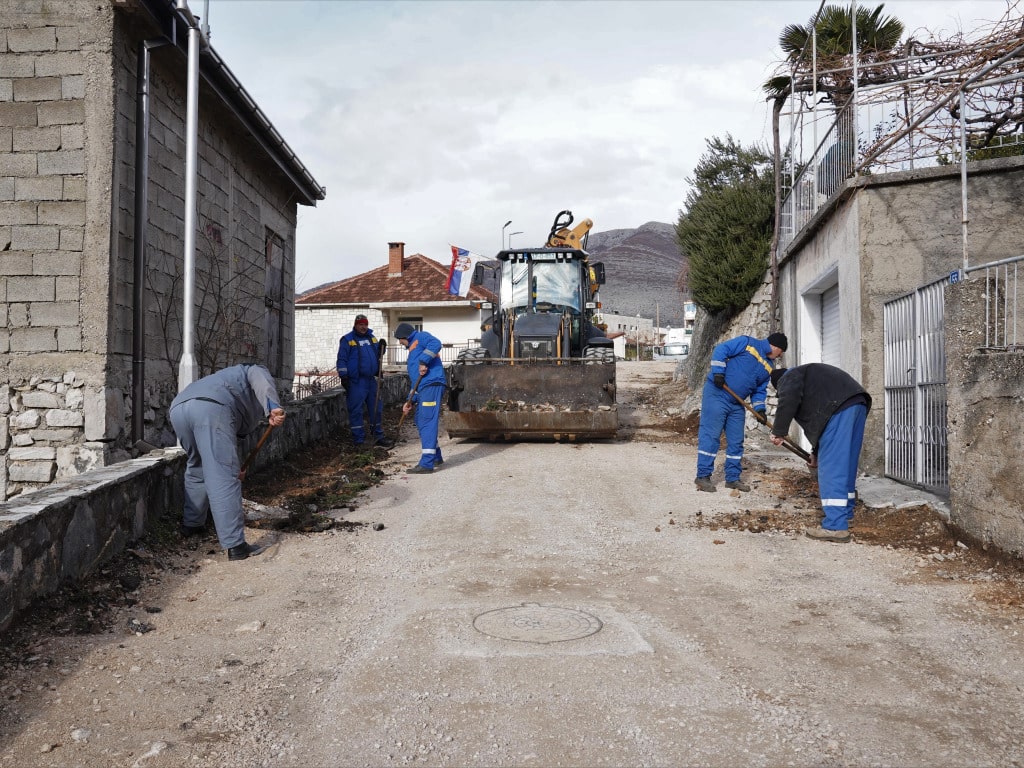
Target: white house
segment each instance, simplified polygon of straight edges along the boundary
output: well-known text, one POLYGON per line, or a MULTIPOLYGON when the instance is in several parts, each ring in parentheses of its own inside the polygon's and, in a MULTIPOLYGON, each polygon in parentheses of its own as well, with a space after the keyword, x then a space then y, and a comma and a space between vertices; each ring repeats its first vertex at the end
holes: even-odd
POLYGON ((481 313, 476 304, 482 301, 494 301, 495 297, 482 287, 472 287, 467 297, 450 295, 446 287, 450 268, 419 253, 406 258, 404 242, 390 242, 387 264, 359 275, 314 289, 295 298, 295 367, 297 376, 334 371, 340 337, 351 330, 356 315, 365 314, 377 338, 387 338, 389 345, 387 363, 395 365, 405 360, 405 351, 391 335, 399 323, 406 322, 439 338, 445 346, 441 355, 445 362, 453 361, 461 349, 479 344, 481 313))

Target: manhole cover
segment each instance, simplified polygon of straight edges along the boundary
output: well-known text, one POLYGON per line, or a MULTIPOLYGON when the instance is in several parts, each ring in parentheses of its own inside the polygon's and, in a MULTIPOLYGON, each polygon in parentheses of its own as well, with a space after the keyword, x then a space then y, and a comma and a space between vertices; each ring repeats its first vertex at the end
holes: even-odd
POLYGON ((581 611, 528 603, 517 607, 503 608, 486 612, 476 617, 474 627, 477 631, 492 637, 516 641, 546 644, 583 638, 600 631, 603 625, 598 618, 581 611))

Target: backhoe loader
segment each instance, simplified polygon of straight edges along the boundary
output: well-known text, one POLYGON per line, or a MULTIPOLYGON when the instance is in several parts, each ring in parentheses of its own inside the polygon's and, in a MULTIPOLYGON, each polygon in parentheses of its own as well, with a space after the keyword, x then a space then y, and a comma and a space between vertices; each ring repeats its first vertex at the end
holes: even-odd
POLYGON ((502 439, 546 438, 560 440, 615 437, 617 426, 614 344, 601 327, 599 288, 606 280, 603 264, 591 263, 584 247, 592 223, 588 218, 571 230, 572 212, 559 212, 543 247, 519 248, 500 251, 493 262, 475 265, 473 284, 497 284, 497 305, 481 305, 485 315, 479 347, 464 350, 451 368, 448 410, 445 414, 445 426, 452 437, 502 439))

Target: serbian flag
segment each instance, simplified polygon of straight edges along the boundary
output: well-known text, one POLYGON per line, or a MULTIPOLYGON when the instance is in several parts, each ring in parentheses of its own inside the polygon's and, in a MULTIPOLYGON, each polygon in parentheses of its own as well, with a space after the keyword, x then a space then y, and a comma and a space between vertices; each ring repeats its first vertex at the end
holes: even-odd
POLYGON ((465 297, 468 293, 472 279, 474 266, 482 257, 465 249, 451 246, 452 254, 452 262, 446 286, 449 294, 465 297))

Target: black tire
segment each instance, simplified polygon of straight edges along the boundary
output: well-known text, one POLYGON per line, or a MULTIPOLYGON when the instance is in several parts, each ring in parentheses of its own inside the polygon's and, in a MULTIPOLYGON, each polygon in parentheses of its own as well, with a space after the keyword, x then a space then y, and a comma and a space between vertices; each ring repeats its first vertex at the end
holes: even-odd
POLYGON ((607 347, 586 347, 583 353, 583 360, 584 364, 610 364, 614 365, 615 361, 614 349, 607 347))
POLYGON ((485 363, 490 357, 490 352, 483 347, 475 347, 460 351, 455 363, 468 365, 485 363))

